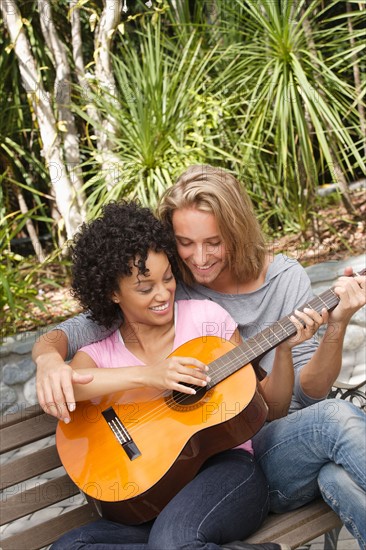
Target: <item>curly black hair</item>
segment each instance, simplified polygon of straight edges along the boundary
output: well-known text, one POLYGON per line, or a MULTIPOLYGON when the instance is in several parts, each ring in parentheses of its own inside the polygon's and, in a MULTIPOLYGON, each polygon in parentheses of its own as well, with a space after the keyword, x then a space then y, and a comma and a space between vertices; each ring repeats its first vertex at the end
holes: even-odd
POLYGON ((175 242, 172 232, 161 222, 157 220, 149 208, 142 207, 135 202, 120 201, 110 203, 104 206, 100 217, 88 223, 82 224, 70 247, 73 262, 72 273, 72 293, 94 321, 107 328, 111 327, 116 320, 121 318, 120 306, 112 301, 112 293, 118 290, 118 283, 121 277, 132 276, 131 266, 135 265, 138 269, 139 274, 147 275, 146 262, 149 251, 165 252, 171 264, 173 273, 177 278, 178 272, 175 242))

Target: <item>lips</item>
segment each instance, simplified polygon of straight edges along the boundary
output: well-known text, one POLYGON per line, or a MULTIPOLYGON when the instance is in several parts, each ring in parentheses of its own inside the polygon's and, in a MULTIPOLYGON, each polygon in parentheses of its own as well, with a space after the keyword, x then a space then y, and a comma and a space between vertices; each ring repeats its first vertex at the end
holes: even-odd
POLYGON ((168 302, 164 304, 159 306, 155 306, 148 309, 151 309, 153 311, 159 312, 166 311, 169 307, 170 303, 168 302))
POLYGON ((215 264, 215 263, 208 266, 199 266, 195 264, 192 264, 195 270, 200 271, 209 271, 215 264))

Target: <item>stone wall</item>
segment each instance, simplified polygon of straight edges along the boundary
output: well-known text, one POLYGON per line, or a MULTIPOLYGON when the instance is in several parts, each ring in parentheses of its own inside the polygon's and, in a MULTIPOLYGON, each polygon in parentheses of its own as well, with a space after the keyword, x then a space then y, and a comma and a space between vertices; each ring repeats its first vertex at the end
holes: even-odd
POLYGON ((35 384, 35 365, 31 357, 31 351, 34 343, 39 335, 39 332, 25 332, 17 335, 5 338, 0 348, 0 359, 1 363, 0 380, 0 402, 1 412, 10 412, 17 410, 19 405, 31 405, 37 402, 35 384))

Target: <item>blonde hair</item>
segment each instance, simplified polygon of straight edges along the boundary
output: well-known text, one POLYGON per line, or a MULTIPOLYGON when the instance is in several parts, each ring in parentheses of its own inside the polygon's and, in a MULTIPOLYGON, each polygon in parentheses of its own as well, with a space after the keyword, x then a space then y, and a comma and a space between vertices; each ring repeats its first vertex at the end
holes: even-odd
MULTIPOLYGON (((216 168, 209 165, 192 165, 178 179, 175 184, 164 193, 157 210, 158 217, 172 228, 172 216, 175 210, 193 207, 206 212, 210 212, 215 216, 219 230, 227 249, 229 268, 239 282, 246 282, 258 278, 263 268, 266 254, 265 240, 258 222, 255 216, 251 200, 244 188, 233 175, 221 168, 216 168)), ((193 283, 194 279, 188 268, 180 260, 180 266, 184 281, 189 284, 193 283)))

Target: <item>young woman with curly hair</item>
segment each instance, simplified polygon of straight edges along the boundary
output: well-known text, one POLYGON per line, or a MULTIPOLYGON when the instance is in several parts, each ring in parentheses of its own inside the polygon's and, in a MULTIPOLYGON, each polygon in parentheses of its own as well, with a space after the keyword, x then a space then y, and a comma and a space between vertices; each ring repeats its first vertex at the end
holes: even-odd
MULTIPOLYGON (((147 210, 134 203, 112 203, 104 206, 101 217, 82 226, 72 245, 73 271, 73 293, 94 321, 108 328, 119 325, 117 329, 101 341, 86 346, 77 352, 71 363, 72 369, 89 383, 81 384, 78 378, 73 385, 76 402, 119 391, 150 387, 165 390, 175 390, 185 394, 193 394, 197 391, 190 386, 205 387, 214 373, 207 372, 207 366, 194 357, 169 356, 174 349, 194 338, 208 336, 212 323, 221 328, 221 336, 238 344, 240 340, 235 322, 222 307, 209 300, 175 300, 177 269, 175 242, 171 232, 147 210)), ((115 548, 122 550, 218 550, 231 541, 247 537, 260 526, 268 511, 268 485, 255 460, 250 440, 236 447, 216 454, 207 459, 194 477, 172 498, 155 519, 139 525, 127 525, 103 519, 70 532, 53 545, 52 550, 111 550, 115 548)), ((276 413, 286 414, 292 391, 292 376, 291 347, 312 335, 312 319, 302 314, 305 327, 295 317, 291 318, 297 329, 297 338, 286 341, 277 348, 274 371, 285 373, 287 381, 283 393, 283 402, 277 403, 276 413)), ((286 546, 269 543, 262 545, 245 545, 240 548, 263 550, 278 550, 286 546)), ((274 400, 266 380, 261 383, 263 394, 270 404, 274 400)))

